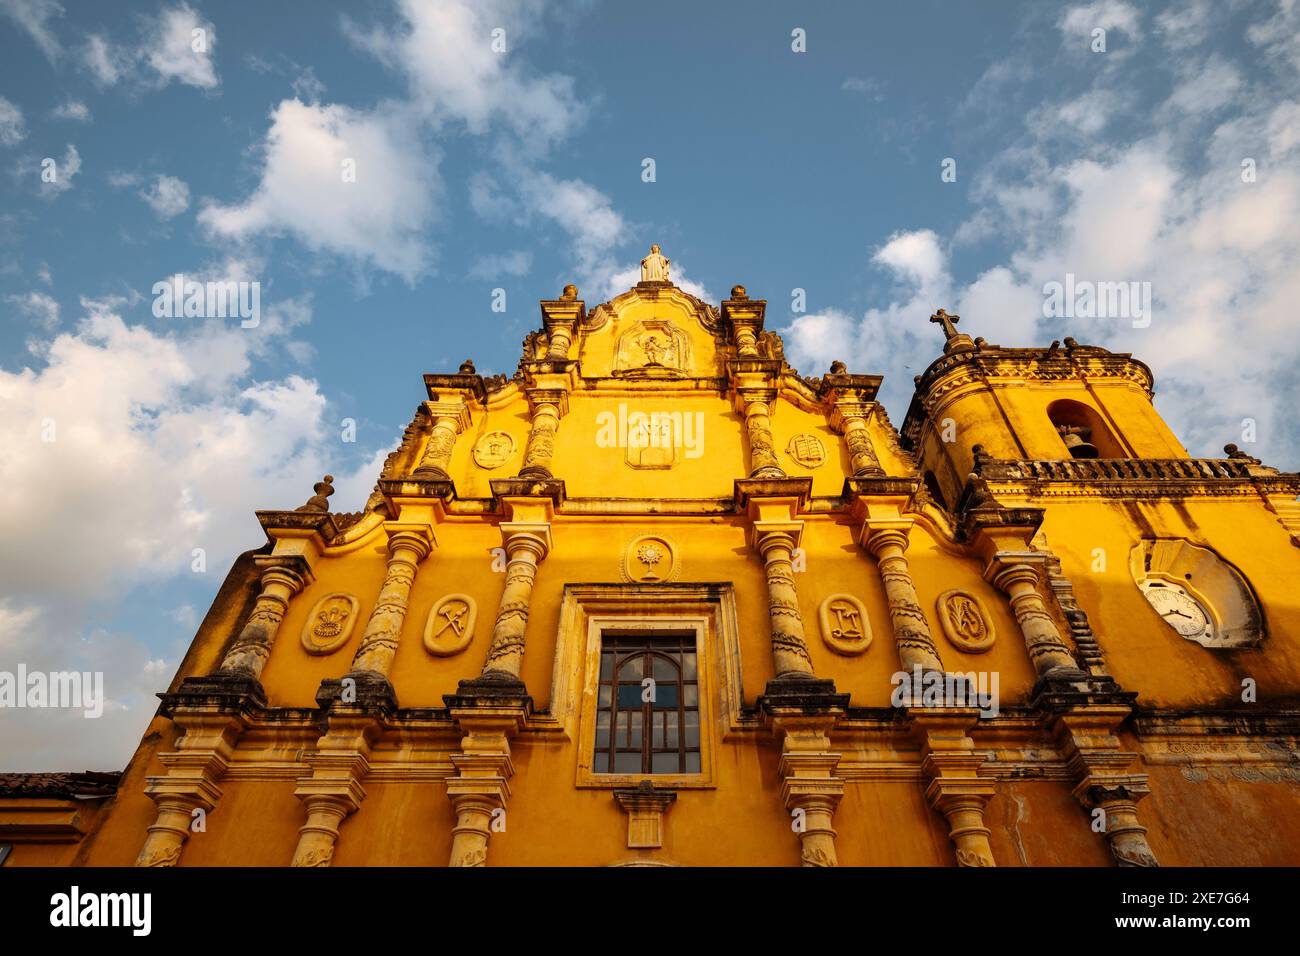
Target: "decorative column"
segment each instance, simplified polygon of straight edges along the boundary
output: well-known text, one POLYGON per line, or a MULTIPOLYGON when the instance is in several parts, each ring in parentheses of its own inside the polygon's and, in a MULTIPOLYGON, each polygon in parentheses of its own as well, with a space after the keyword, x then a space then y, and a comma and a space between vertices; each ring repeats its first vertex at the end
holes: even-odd
POLYGON ((991 867, 996 866, 988 838, 991 831, 984 825, 984 808, 996 790, 993 781, 979 775, 978 770, 988 757, 985 753, 976 751, 967 730, 979 720, 978 710, 963 708, 911 708, 908 712, 913 733, 920 740, 922 753, 922 773, 927 782, 925 797, 931 808, 943 814, 948 823, 958 865, 965 867, 991 867))
POLYGON ((424 403, 433 423, 431 432, 420 463, 413 473, 415 478, 448 479, 450 462, 458 434, 468 428, 471 423, 468 407, 464 402, 432 401, 424 403))
POLYGON ((750 478, 783 478, 787 476, 780 466, 773 445, 773 440, 770 428, 770 404, 776 400, 776 389, 758 388, 744 388, 736 392, 745 418, 750 450, 750 478))
POLYGON ((548 388, 532 388, 527 392, 532 418, 523 465, 519 473, 520 477, 530 477, 549 478, 553 477, 550 467, 554 451, 554 441, 560 418, 567 412, 567 393, 564 389, 548 388))
POLYGON ((905 552, 909 544, 909 532, 913 523, 911 519, 879 519, 867 518, 862 527, 861 542, 878 562, 886 594, 893 631, 901 663, 906 671, 911 672, 918 666, 924 671, 943 671, 943 666, 918 599, 905 552))
POLYGON ((492 637, 480 680, 520 684, 528 615, 538 565, 549 552, 551 545, 550 524, 543 522, 502 522, 500 528, 504 548, 508 558, 505 582, 493 628, 492 637))
POLYGON ((387 528, 389 556, 386 575, 351 667, 351 673, 374 675, 387 679, 397 649, 413 583, 420 563, 436 544, 431 527, 395 525, 387 528))
POLYGON ((586 318, 585 303, 579 299, 577 287, 572 284, 566 284, 559 299, 551 300, 541 300, 540 305, 548 343, 546 360, 550 362, 568 362, 570 348, 579 324, 586 318))
POLYGON ((1100 815, 1107 844, 1118 866, 1155 867, 1159 864, 1146 838, 1146 829, 1138 820, 1137 803, 1151 792, 1147 775, 1129 772, 1138 755, 1123 750, 1116 731, 1132 711, 1131 702, 1135 694, 1113 694, 1114 700, 1095 703, 1048 698, 1039 705, 1056 710, 1051 727, 1060 748, 1066 756, 1068 769, 1077 781, 1072 793, 1086 812, 1089 825, 1093 825, 1100 815))
POLYGON ((451 867, 486 867, 490 834, 506 830, 505 810, 510 794, 509 781, 514 772, 509 741, 523 729, 530 707, 527 698, 472 697, 449 695, 444 698, 452 716, 464 732, 460 753, 450 755, 458 775, 447 780, 448 795, 456 815, 449 863, 451 867))
POLYGON ((753 544, 764 559, 768 596, 768 605, 771 630, 771 644, 777 681, 813 677, 813 666, 807 646, 793 573, 792 552, 799 542, 803 526, 803 521, 754 521, 752 530, 753 544))
POLYGON ((221 673, 238 674, 258 680, 264 668, 290 599, 313 580, 309 564, 302 555, 274 556, 276 555, 254 557, 256 565, 264 569, 260 577, 261 591, 252 610, 239 635, 227 652, 218 669, 221 673))
POLYGON ((1009 597, 1013 612, 1022 632, 1025 644, 1038 677, 1085 677, 1062 638, 1038 589, 1039 573, 1033 565, 1017 560, 1021 555, 1000 552, 994 556, 984 575, 1009 597))
MULTIPOLYGON (((845 782, 834 774, 842 754, 831 749, 830 732, 843 713, 841 704, 821 713, 777 713, 769 721, 783 744, 778 771, 782 778, 781 794, 784 805, 791 814, 792 828, 799 838, 801 865, 807 867, 838 867, 833 820, 834 812, 843 795, 845 782)), ((847 703, 846 694, 840 704, 847 703)))
POLYGON ((196 809, 208 813, 214 809, 222 793, 217 781, 224 775, 237 741, 247 725, 247 708, 241 708, 232 714, 212 708, 187 712, 172 709, 180 700, 181 695, 165 695, 163 712, 182 726, 183 732, 176 742, 176 751, 157 755, 168 773, 146 778, 145 793, 154 801, 158 812, 135 862, 136 867, 168 867, 178 865, 185 842, 192 832, 196 809))
POLYGON ((360 781, 368 774, 371 747, 381 730, 381 722, 365 709, 321 700, 327 707, 328 728, 306 760, 312 775, 300 781, 294 792, 307 809, 307 821, 299 830, 299 839, 291 864, 295 867, 323 867, 331 864, 342 821, 359 808, 367 795, 360 781))
POLYGON ((880 477, 885 475, 868 432, 867 422, 875 403, 848 401, 837 401, 832 406, 830 422, 832 428, 843 435, 850 455, 851 477, 880 477))
POLYGON ((759 351, 757 345, 759 334, 763 331, 766 301, 749 299, 744 285, 735 285, 731 291, 731 297, 721 303, 723 317, 731 326, 738 357, 744 359, 759 358, 759 351))

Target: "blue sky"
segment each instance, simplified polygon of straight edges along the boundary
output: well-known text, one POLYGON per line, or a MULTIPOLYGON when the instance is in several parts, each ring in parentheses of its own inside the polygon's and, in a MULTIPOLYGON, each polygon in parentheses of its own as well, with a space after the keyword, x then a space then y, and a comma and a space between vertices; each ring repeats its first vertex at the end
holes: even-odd
POLYGON ((420 375, 474 358, 481 372, 511 372, 542 299, 574 280, 591 306, 635 281, 632 268, 651 242, 661 243, 680 284, 715 302, 737 281, 769 300, 768 317, 800 371, 818 375, 834 357, 887 377, 882 398, 900 424, 912 381, 942 345, 927 317, 938 305, 962 314, 964 330, 1013 346, 1070 336, 1138 354, 1157 372, 1157 404, 1193 454, 1215 455, 1228 440, 1289 471, 1300 465, 1300 430, 1292 410, 1300 341, 1292 314, 1300 295, 1300 7, 1293 3, 1065 4, 621 4, 588 2, 132 3, 0 0, 0 442, 0 514, 9 540, 0 575, 0 668, 105 670, 110 711, 100 721, 55 711, 17 712, 0 736, 7 769, 115 768, 125 760, 235 554, 261 542, 252 509, 300 505, 324 470, 337 475, 336 509, 360 509, 381 462, 423 396, 420 375), (260 283, 262 323, 153 317, 153 284, 173 274, 260 283), (1070 273, 1082 280, 1151 282, 1151 321, 1043 318, 1043 286, 1070 273), (507 312, 492 312, 492 289, 506 289, 507 312), (791 311, 793 289, 806 290, 806 312, 791 311), (207 571, 192 571, 194 548, 205 552, 207 571), (655 160, 655 182, 642 181, 644 159, 655 160), (941 178, 943 160, 955 160, 956 181, 941 178), (59 180, 41 182, 46 157, 59 180), (355 159, 355 183, 338 171, 355 159))

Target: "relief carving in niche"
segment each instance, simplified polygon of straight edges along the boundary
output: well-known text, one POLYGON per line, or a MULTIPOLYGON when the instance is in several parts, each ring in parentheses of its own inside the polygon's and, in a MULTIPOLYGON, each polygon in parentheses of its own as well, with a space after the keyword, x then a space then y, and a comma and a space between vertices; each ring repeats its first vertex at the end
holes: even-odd
POLYGON ((473 598, 464 594, 450 594, 441 598, 431 609, 424 628, 423 641, 426 651, 435 656, 452 656, 465 650, 472 641, 477 613, 476 604, 473 598))
POLYGON ((514 454, 516 449, 516 443, 514 438, 510 433, 502 431, 494 431, 482 436, 474 447, 472 455, 474 461, 477 466, 484 469, 491 470, 499 467, 506 463, 514 454))
POLYGON ((359 602, 355 596, 339 592, 326 595, 317 601, 308 616, 301 635, 301 642, 307 652, 314 655, 330 654, 345 644, 350 636, 358 616, 359 602))
POLYGON ((668 319, 648 319, 636 323, 619 337, 615 352, 613 369, 614 375, 622 377, 653 378, 657 377, 678 378, 688 374, 691 368, 690 344, 687 335, 668 319))
POLYGON ((823 464, 826 459, 826 449, 824 444, 818 436, 810 433, 803 433, 792 437, 786 449, 787 455, 797 463, 803 467, 811 469, 816 468, 823 464))
POLYGON ((634 539, 625 549, 620 570, 625 581, 643 583, 661 583, 674 580, 680 572, 680 563, 675 545, 666 538, 659 535, 643 535, 634 539))
POLYGON ((968 653, 981 653, 993 647, 996 635, 991 620, 981 601, 975 596, 967 592, 953 589, 945 592, 937 598, 936 608, 944 633, 949 642, 959 650, 968 653))
POLYGON ((819 620, 821 633, 824 643, 837 653, 852 656, 865 652, 871 643, 872 635, 866 609, 861 600, 851 594, 833 594, 823 600, 819 610, 819 620))

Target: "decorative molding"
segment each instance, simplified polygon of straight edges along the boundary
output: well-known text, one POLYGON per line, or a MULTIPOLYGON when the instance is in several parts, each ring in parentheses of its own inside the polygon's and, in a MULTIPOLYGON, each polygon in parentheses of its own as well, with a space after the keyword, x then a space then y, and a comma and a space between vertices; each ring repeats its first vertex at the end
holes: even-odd
POLYGON ((868 616, 863 602, 855 596, 847 593, 831 594, 823 600, 819 609, 819 619, 821 632, 824 643, 839 655, 854 656, 864 653, 870 645, 873 637, 868 616))
POLYGON ((961 589, 951 589, 940 594, 936 601, 936 610, 946 638, 958 650, 968 653, 983 653, 993 647, 996 635, 993 623, 984 604, 977 596, 961 589))
POLYGON ((335 592, 321 597, 312 608, 305 621, 301 635, 301 642, 307 653, 315 655, 326 655, 334 652, 348 642, 359 615, 359 602, 356 596, 341 592, 335 592))
POLYGON ((472 596, 457 593, 445 595, 434 604, 429 613, 423 633, 423 645, 431 655, 441 657, 453 656, 464 651, 472 642, 477 619, 477 605, 472 596))

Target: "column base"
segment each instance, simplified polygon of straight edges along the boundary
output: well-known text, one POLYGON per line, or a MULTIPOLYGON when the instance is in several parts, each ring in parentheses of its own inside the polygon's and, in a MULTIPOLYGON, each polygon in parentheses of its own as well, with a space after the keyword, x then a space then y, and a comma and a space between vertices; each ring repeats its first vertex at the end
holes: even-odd
POLYGON ((848 706, 850 694, 838 693, 833 680, 817 678, 810 674, 794 673, 776 677, 768 682, 762 695, 758 698, 757 705, 761 711, 769 711, 775 708, 786 710, 793 708, 805 712, 824 712, 834 710, 842 710, 848 706))
POLYGON ((317 705, 328 714, 339 707, 350 707, 369 712, 397 710, 398 705, 395 690, 386 676, 372 671, 353 671, 341 678, 328 678, 322 681, 316 695, 317 705), (353 681, 350 693, 344 682, 353 681))
POLYGON ((1066 668, 1058 668, 1040 677, 1033 687, 1030 696, 1030 705, 1054 713, 1067 712, 1079 707, 1099 705, 1133 707, 1137 697, 1137 692, 1125 691, 1112 677, 1091 675, 1085 672, 1066 668))
POLYGON ((532 711, 532 698, 522 680, 513 674, 500 671, 486 671, 476 679, 459 681, 456 694, 444 695, 444 701, 449 708, 457 708, 483 706, 497 706, 514 702, 522 704, 528 713, 532 711))
POLYGON ((252 675, 244 672, 219 670, 205 676, 193 676, 185 678, 178 691, 156 695, 163 701, 162 713, 170 718, 177 708, 200 708, 221 713, 231 713, 253 708, 264 708, 267 704, 266 693, 259 680, 252 675))

